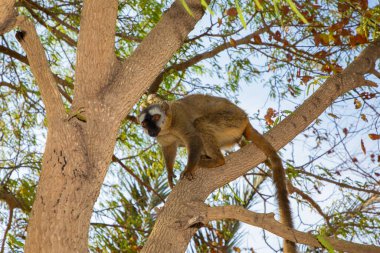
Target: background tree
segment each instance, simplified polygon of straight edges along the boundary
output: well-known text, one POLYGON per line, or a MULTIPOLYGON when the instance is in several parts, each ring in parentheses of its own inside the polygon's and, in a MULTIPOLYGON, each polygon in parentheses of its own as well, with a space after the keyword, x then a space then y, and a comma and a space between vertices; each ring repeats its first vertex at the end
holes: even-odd
MULTIPOLYGON (((204 252, 249 251, 254 244, 242 250, 240 223, 225 219, 232 218, 261 227, 282 237, 305 244, 300 250, 314 251, 328 237, 333 249, 354 252, 376 252, 379 241, 379 107, 378 89, 374 85, 380 75, 374 65, 380 54, 377 38, 380 19, 380 6, 366 1, 253 1, 211 1, 205 14, 199 0, 182 2, 162 1, 18 1, 2 0, 0 7, 1 58, 0 103, 0 178, 1 220, 4 228, 1 252, 22 250, 25 244, 25 252, 86 252, 88 247, 94 252, 110 251, 119 252, 182 252, 188 247, 190 251, 204 252), (172 192, 168 189, 162 159, 155 143, 143 136, 134 117, 144 99, 143 94, 156 93, 170 100, 195 92, 218 94, 237 100, 239 89, 244 82, 253 85, 255 91, 261 90, 276 102, 251 116, 255 125, 261 125, 274 146, 279 149, 287 145, 282 153, 286 164, 297 229, 311 234, 293 233, 273 220, 271 215, 259 216, 246 210, 274 211, 269 169, 262 167, 254 168, 266 158, 252 144, 229 156, 226 165, 214 170, 198 170, 194 181, 180 181, 172 192), (308 220, 303 219, 305 209, 320 219, 308 220), (194 222, 207 225, 193 236, 198 229, 192 227, 194 222), (312 233, 324 236, 315 239, 312 233)), ((186 160, 180 159, 175 168, 182 170, 186 160)), ((281 245, 267 244, 274 250, 279 250, 281 245)), ((258 96, 251 93, 252 101, 258 96)))

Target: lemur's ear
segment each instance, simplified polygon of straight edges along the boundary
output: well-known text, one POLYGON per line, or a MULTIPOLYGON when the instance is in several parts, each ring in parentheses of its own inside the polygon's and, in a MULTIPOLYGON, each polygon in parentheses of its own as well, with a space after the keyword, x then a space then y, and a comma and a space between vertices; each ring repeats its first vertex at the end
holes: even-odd
POLYGON ((151 105, 156 104, 161 104, 162 100, 163 102, 164 100, 156 94, 150 94, 147 96, 144 95, 145 98, 143 98, 141 103, 140 106, 140 112, 151 105))
POLYGON ((165 113, 167 113, 168 109, 169 109, 169 105, 166 101, 162 101, 160 104, 160 106, 165 113))
POLYGON ((147 102, 149 105, 154 104, 159 104, 164 101, 163 100, 162 98, 161 98, 156 94, 149 94, 147 98, 147 102))

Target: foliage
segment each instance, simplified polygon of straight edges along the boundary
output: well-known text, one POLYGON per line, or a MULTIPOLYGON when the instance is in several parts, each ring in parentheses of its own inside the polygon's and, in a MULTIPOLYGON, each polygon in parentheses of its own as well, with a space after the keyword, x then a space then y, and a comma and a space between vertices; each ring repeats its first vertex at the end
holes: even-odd
MULTIPOLYGON (((211 1, 208 5, 209 10, 181 49, 172 58, 157 81, 161 86, 152 90, 170 101, 190 93, 210 93, 236 99, 246 83, 257 91, 264 90, 273 103, 254 115, 264 129, 270 128, 288 115, 329 76, 340 72, 369 43, 379 37, 380 6, 366 0, 354 1, 259 1, 211 1)), ((294 185, 318 202, 323 212, 319 212, 314 205, 297 194, 293 194, 293 206, 297 205, 301 218, 305 211, 318 216, 319 220, 301 220, 299 225, 305 230, 364 243, 379 245, 379 182, 380 178, 379 123, 379 89, 365 88, 351 92, 332 104, 331 108, 293 142, 287 146, 283 154, 288 166, 287 172, 294 185)), ((169 192, 163 160, 156 144, 144 136, 134 119, 144 98, 122 124, 115 153, 124 166, 114 160, 94 212, 89 244, 92 252, 137 252, 142 247, 154 224, 157 207, 161 207, 169 192)), ((5 188, 30 208, 33 201, 39 174, 46 131, 45 112, 37 86, 29 69, 27 60, 12 32, 1 37, 0 48, 0 178, 1 188, 5 188)), ((76 45, 79 29, 81 1, 26 0, 18 2, 18 11, 34 20, 66 105, 70 105, 73 95, 76 45)), ((172 1, 133 0, 120 1, 115 45, 117 57, 126 59, 155 25, 172 1)), ((247 180, 239 180, 214 192, 206 201, 211 205, 233 204, 263 210, 273 202, 270 182, 266 182, 268 171, 256 168, 247 176, 247 180)), ((219 221, 208 224, 197 233, 188 249, 197 252, 212 252, 241 251, 240 240, 244 234, 236 221, 219 221)), ((29 211, 16 210, 7 239, 8 250, 22 252, 29 211)), ((1 204, 0 219, 3 229, 7 227, 8 205, 1 204)), ((186 160, 183 149, 175 166, 177 176, 183 170, 186 160)), ((314 251, 304 246, 304 251, 314 251)), ((252 94, 252 101, 258 95, 252 94)))

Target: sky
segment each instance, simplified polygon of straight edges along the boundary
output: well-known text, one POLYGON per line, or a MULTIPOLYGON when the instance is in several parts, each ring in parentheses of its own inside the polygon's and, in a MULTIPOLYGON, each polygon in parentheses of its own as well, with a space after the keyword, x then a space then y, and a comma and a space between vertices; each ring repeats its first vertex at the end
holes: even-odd
MULTIPOLYGON (((263 83, 267 82, 271 77, 271 73, 268 72, 261 80, 256 83, 246 83, 242 82, 239 91, 238 99, 240 100, 239 106, 245 110, 250 115, 252 115, 259 111, 261 116, 263 116, 267 108, 272 107, 278 110, 293 110, 297 104, 299 104, 307 98, 306 92, 301 96, 295 100, 291 101, 282 100, 280 107, 278 101, 269 98, 269 88, 264 86, 263 83)), ((261 253, 272 252, 261 238, 262 230, 243 224, 242 229, 247 232, 247 234, 241 243, 241 247, 254 247, 254 249, 261 253)), ((299 142, 294 147, 297 155, 296 159, 299 164, 309 161, 309 157, 304 155, 304 149, 307 148, 303 143, 299 142)), ((300 211, 303 219, 312 221, 321 218, 314 212, 306 209, 300 211)), ((214 78, 204 77, 202 80, 203 85, 208 83, 212 84, 221 81, 214 78)), ((228 63, 230 60, 227 54, 222 53, 219 59, 220 63, 228 63)), ((272 237, 268 240, 276 246, 283 241, 276 237, 272 237)), ((283 157, 288 158, 291 150, 288 145, 282 152, 283 157)), ((192 33, 197 33, 201 27, 205 27, 206 21, 204 18, 197 26, 196 30, 192 33)), ((256 121, 252 121, 253 125, 258 128, 262 132, 266 129, 256 121)), ((324 199, 329 198, 330 192, 326 192, 318 197, 324 199)), ((272 184, 267 184, 265 191, 273 192, 272 184)), ((379 4, 380 1, 370 1, 369 4, 372 5, 379 4)), ((263 211, 259 206, 255 205, 255 211, 263 211)), ((259 63, 265 60, 258 58, 254 60, 259 63)), ((360 136, 352 141, 357 143, 360 138, 360 136)), ((326 121, 331 120, 323 116, 326 121)), ((272 206, 273 210, 277 210, 275 206, 272 206)), ((300 229, 302 232, 305 227, 301 227, 300 229)), ((355 148, 360 148, 357 144, 355 148)))

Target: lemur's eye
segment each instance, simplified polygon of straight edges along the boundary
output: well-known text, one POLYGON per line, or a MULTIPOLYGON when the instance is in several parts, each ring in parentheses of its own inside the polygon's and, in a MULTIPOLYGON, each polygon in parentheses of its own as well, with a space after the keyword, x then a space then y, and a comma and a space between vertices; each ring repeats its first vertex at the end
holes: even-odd
POLYGON ((156 114, 152 116, 153 121, 158 121, 161 117, 161 115, 160 114, 156 114))
POLYGON ((145 128, 147 124, 146 123, 144 120, 142 123, 141 121, 141 126, 145 128))

